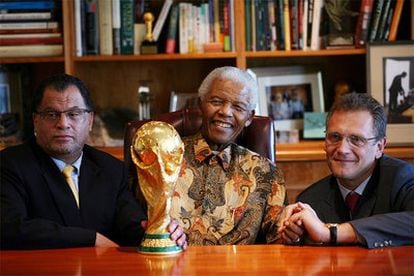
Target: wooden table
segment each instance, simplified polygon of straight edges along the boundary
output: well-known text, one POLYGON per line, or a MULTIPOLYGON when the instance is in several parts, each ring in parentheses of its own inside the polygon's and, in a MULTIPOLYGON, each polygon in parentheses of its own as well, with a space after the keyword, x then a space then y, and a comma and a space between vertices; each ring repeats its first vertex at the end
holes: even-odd
POLYGON ((219 246, 191 247, 185 252, 178 255, 162 257, 137 253, 135 248, 81 248, 50 250, 12 251, 0 251, 0 275, 127 275, 133 274, 138 275, 179 275, 256 274, 264 276, 274 272, 278 274, 301 275, 343 274, 352 275, 414 275, 414 246, 404 246, 370 250, 359 247, 327 247, 268 245, 250 245, 246 246, 219 246))

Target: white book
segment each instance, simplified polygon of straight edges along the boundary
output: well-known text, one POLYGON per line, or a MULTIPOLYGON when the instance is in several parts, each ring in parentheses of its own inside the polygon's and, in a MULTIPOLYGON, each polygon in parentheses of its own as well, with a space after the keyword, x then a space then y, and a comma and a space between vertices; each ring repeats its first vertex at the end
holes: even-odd
POLYGON ((158 41, 162 28, 164 25, 168 14, 170 9, 173 2, 172 0, 165 0, 162 8, 160 13, 158 17, 155 25, 153 31, 153 39, 154 41, 158 41))
POLYGON ((321 42, 320 41, 320 34, 319 36, 320 30, 321 20, 323 5, 324 7, 324 0, 314 0, 313 11, 312 29, 311 34, 311 40, 310 49, 313 50, 319 50, 321 42))
POLYGON ((59 25, 58 22, 52 21, 54 22, 16 22, 10 23, 12 22, 4 23, 0 23, 0 29, 4 30, 23 29, 53 29, 58 28, 59 25))
POLYGON ((303 50, 307 50, 308 48, 308 42, 307 44, 308 36, 308 0, 304 0, 303 3, 303 11, 302 30, 302 48, 303 50))
POLYGON ((24 12, 22 13, 0 13, 0 20, 3 21, 8 21, 27 20, 50 20, 51 18, 51 12, 24 12))
POLYGON ((82 46, 83 45, 82 40, 82 34, 81 6, 81 0, 74 0, 74 4, 75 14, 74 13, 75 21, 75 50, 76 56, 82 56, 83 51, 82 46))
POLYGON ((230 0, 230 31, 231 51, 235 51, 236 50, 235 45, 235 22, 234 15, 235 13, 234 0, 230 0))
POLYGON ((63 55, 63 45, 57 45, 51 44, 53 45, 22 45, 4 46, 0 46, 0 58, 21 57, 28 57, 51 56, 59 56, 63 55))
POLYGON ((188 31, 187 33, 188 24, 187 11, 188 13, 187 3, 181 2, 178 4, 179 6, 179 53, 184 54, 188 53, 188 31))
POLYGON ((113 46, 113 50, 114 54, 120 54, 121 50, 121 40, 120 36, 121 22, 120 0, 112 0, 112 26, 113 46))

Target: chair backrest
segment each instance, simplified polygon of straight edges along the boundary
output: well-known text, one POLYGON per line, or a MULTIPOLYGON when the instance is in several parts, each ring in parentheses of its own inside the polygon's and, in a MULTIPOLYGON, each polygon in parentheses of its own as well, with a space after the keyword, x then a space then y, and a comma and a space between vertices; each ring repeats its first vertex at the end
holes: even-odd
MULTIPOLYGON (((275 162, 275 147, 273 123, 270 117, 260 116, 254 116, 252 123, 247 127, 243 131, 239 136, 237 142, 238 144, 264 156, 275 162)), ((185 109, 174 112, 166 113, 155 116, 152 120, 167 122, 173 126, 182 137, 192 135, 198 132, 201 126, 202 121, 201 112, 199 109, 185 109)), ((124 161, 128 170, 129 185, 135 190, 136 188, 136 169, 131 159, 130 148, 132 141, 137 130, 144 124, 151 120, 144 120, 140 121, 132 121, 127 124, 124 139, 124 161)))

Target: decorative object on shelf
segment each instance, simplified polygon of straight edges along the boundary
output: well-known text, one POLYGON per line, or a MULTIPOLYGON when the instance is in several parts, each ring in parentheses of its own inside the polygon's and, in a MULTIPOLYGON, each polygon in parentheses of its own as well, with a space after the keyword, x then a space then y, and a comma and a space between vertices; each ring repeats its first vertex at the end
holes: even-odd
POLYGON ((396 42, 369 43, 367 50, 367 82, 368 92, 382 104, 384 105, 388 117, 387 136, 387 142, 390 144, 414 144, 414 46, 414 41, 402 41, 396 42))
POLYGON ((150 100, 150 90, 148 86, 139 86, 138 89, 138 99, 139 103, 138 110, 138 119, 141 120, 150 119, 151 115, 150 100))
POLYGON ((153 25, 154 17, 152 13, 148 12, 145 12, 143 16, 144 21, 146 26, 146 33, 141 45, 141 54, 156 54, 158 53, 158 49, 156 41, 155 42, 153 38, 152 25, 153 25))
POLYGON ((304 127, 303 138, 306 139, 323 139, 325 136, 325 124, 327 113, 325 112, 305 112, 304 115, 304 127))
POLYGON ((275 130, 288 131, 295 129, 303 129, 303 115, 305 111, 324 112, 324 104, 322 80, 321 72, 315 72, 299 66, 294 66, 290 67, 274 67, 252 68, 248 70, 257 80, 259 88, 259 103, 256 109, 257 115, 268 116, 272 117, 275 121, 275 130))
POLYGON ((196 93, 177 93, 173 91, 172 90, 170 97, 169 113, 170 112, 172 112, 188 108, 196 107, 198 103, 198 94, 196 93))
POLYGON ((176 244, 177 243, 170 238, 170 234, 167 229, 171 221, 170 213, 172 197, 174 193, 175 186, 181 167, 184 154, 184 145, 177 131, 170 124, 159 121, 150 121, 139 128, 135 134, 130 149, 132 159, 137 169, 137 174, 140 188, 147 204, 148 224, 142 241, 139 247, 140 253, 153 254, 175 254, 181 252, 182 248, 176 244))

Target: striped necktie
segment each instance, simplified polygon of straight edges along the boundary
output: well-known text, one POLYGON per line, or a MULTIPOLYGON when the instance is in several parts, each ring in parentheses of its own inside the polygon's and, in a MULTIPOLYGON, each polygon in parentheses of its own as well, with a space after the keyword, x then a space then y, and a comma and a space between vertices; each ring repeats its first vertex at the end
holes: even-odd
POLYGON ((74 169, 75 168, 71 165, 66 165, 63 170, 62 172, 70 188, 71 189, 77 204, 77 205, 79 209, 79 195, 78 190, 77 190, 72 178, 72 173, 74 169))

